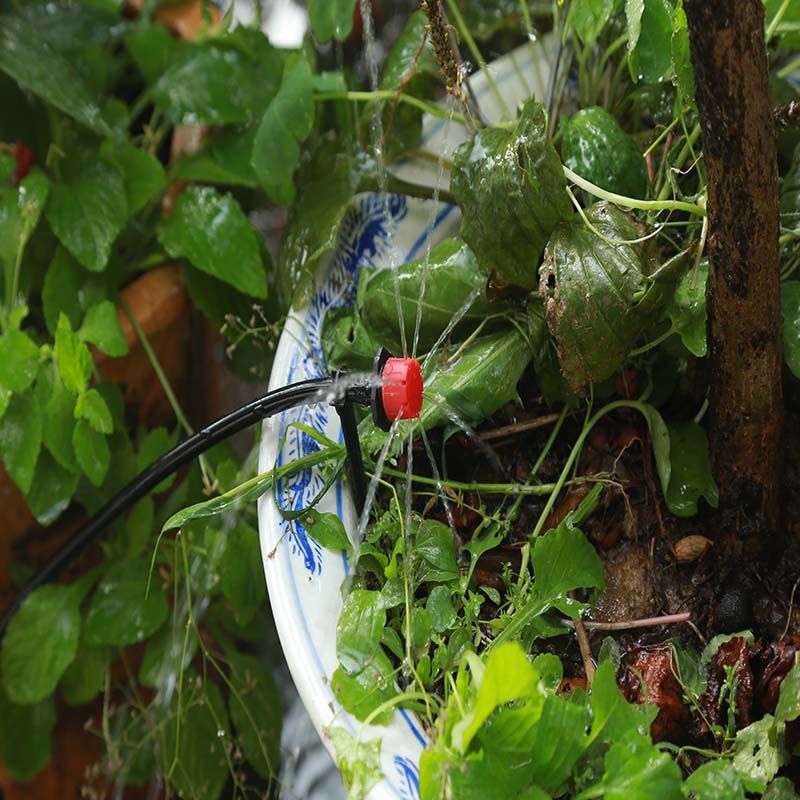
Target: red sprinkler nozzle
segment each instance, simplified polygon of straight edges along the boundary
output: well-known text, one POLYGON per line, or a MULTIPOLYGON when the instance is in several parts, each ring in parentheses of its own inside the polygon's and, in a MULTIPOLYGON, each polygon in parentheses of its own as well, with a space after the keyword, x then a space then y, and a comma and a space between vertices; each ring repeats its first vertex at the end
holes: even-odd
POLYGON ((419 416, 422 405, 423 379, 419 362, 413 358, 402 358, 390 357, 385 362, 382 373, 383 382, 382 387, 383 408, 387 418, 390 422, 399 419, 411 419, 419 416))

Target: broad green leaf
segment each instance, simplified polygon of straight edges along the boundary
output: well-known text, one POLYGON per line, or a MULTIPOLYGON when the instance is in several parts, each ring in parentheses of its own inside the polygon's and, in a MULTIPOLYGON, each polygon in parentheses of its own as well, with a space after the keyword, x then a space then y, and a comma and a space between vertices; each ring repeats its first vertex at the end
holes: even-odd
POLYGON ((148 84, 154 84, 158 79, 177 58, 191 48, 191 44, 172 35, 162 23, 155 21, 151 21, 143 15, 138 18, 137 23, 125 33, 124 41, 133 61, 148 84))
POLYGON ((138 680, 145 687, 158 688, 177 678, 190 664, 196 653, 199 641, 196 626, 175 628, 172 624, 167 624, 151 637, 147 641, 138 674, 138 680))
POLYGON ((762 796, 762 800, 798 800, 799 796, 794 787, 794 785, 790 779, 785 777, 778 777, 771 782, 762 796))
POLYGON ((684 784, 683 790, 685 797, 697 800, 745 800, 745 792, 738 774, 732 764, 728 761, 718 760, 704 764, 689 776, 684 784))
POLYGON ((229 725, 227 712, 219 690, 215 684, 209 680, 201 681, 189 671, 183 680, 197 687, 190 695, 186 684, 182 696, 175 692, 176 705, 179 697, 183 703, 179 716, 175 707, 164 728, 164 743, 161 753, 163 771, 170 774, 169 784, 176 792, 194 800, 218 800, 230 774, 226 754, 226 738, 229 734, 229 725))
POLYGON ((30 387, 36 377, 39 366, 39 348, 27 334, 19 330, 8 330, 0 336, 0 385, 13 392, 21 392, 30 387))
POLYGON ((13 394, 0 421, 0 456, 8 473, 23 493, 30 491, 42 440, 42 414, 39 404, 35 401, 32 389, 22 394, 13 394))
POLYGON ((447 525, 432 519, 424 519, 418 525, 414 533, 411 555, 417 581, 421 582, 438 583, 446 582, 458 579, 459 573, 455 544, 452 531, 447 525))
MULTIPOLYGON (((331 688, 337 700, 342 704, 343 708, 361 721, 365 721, 372 712, 384 703, 392 699, 397 693, 393 680, 394 667, 380 648, 369 661, 361 672, 351 676, 341 667, 337 668, 331 679, 331 688)), ((374 724, 386 724, 394 712, 394 708, 390 707, 371 719, 374 724)))
POLYGON ((570 5, 567 27, 571 24, 579 38, 585 46, 591 45, 596 39, 607 23, 614 8, 614 0, 576 0, 570 5))
POLYGON ((99 149, 102 155, 117 166, 123 175, 128 214, 133 215, 141 209, 164 189, 166 184, 166 177, 164 169, 159 160, 149 152, 123 141, 109 140, 99 149))
POLYGON ((438 633, 442 633, 447 630, 455 626, 457 619, 456 612, 453 606, 450 587, 441 585, 437 585, 432 588, 426 602, 426 608, 430 616, 432 628, 438 633))
POLYGON ((776 720, 780 722, 791 722, 800 717, 800 658, 796 655, 794 665, 781 684, 779 698, 775 713, 776 720))
POLYGON ((227 540, 226 547, 219 566, 222 590, 224 595, 235 606, 238 624, 245 625, 250 622, 254 615, 265 603, 266 589, 258 532, 245 523, 239 523, 234 530, 226 534, 227 540))
POLYGON ((309 20, 314 37, 320 42, 325 42, 332 38, 342 41, 348 37, 352 31, 354 10, 356 5, 356 0, 309 0, 308 5, 309 20))
POLYGON ((673 17, 673 29, 671 43, 672 68, 674 76, 674 80, 684 99, 691 102, 694 98, 695 89, 694 74, 691 58, 689 40, 687 19, 683 7, 683 0, 677 0, 673 17))
POLYGON ((422 306, 416 352, 425 353, 432 347, 457 314, 461 315, 461 324, 453 331, 456 335, 465 330, 472 330, 492 312, 501 312, 508 306, 501 303, 490 305, 487 295, 488 273, 479 266, 474 255, 467 245, 455 239, 447 239, 432 249, 429 255, 398 266, 375 269, 361 269, 356 302, 358 313, 371 337, 396 353, 402 351, 401 331, 398 316, 397 291, 407 340, 412 345, 417 325, 418 307, 422 306))
POLYGON ((323 547, 333 550, 347 550, 351 547, 343 522, 337 514, 331 513, 321 513, 312 508, 301 520, 307 533, 323 547))
POLYGON ((800 378, 800 281, 792 281, 781 284, 781 307, 784 356, 787 364, 795 377, 800 378))
POLYGON ((546 137, 545 109, 540 103, 529 99, 524 105, 514 128, 499 127, 483 128, 456 150, 451 178, 451 189, 462 211, 461 234, 486 270, 493 269, 507 282, 529 288, 536 286, 538 262, 549 237, 558 223, 572 216, 572 207, 568 196, 560 159, 546 137))
POLYGON ((60 686, 65 701, 71 705, 81 705, 90 701, 99 694, 104 685, 106 672, 110 664, 109 648, 105 646, 95 646, 89 645, 83 640, 79 646, 76 657, 64 673, 60 686))
POLYGON ((540 688, 539 675, 518 643, 507 643, 497 647, 490 652, 481 680, 474 678, 478 688, 477 696, 470 709, 452 729, 452 741, 455 748, 461 753, 465 753, 472 740, 492 712, 499 707, 516 700, 527 699, 541 713, 545 698, 544 691, 540 688))
POLYGON ((252 47, 244 48, 232 46, 231 34, 227 39, 194 43, 181 51, 154 85, 153 99, 156 105, 174 123, 220 125, 246 123, 259 118, 277 90, 283 64, 283 56, 258 32, 252 29, 248 36, 252 41, 252 47))
POLYGON ((648 404, 640 404, 638 408, 647 421, 658 475, 663 493, 666 497, 669 490, 671 475, 672 464, 670 456, 671 450, 669 431, 662 417, 655 407, 648 404))
POLYGON ((634 736, 614 743, 605 755, 605 771, 602 783, 604 791, 602 795, 606 800, 642 800, 642 798, 657 798, 661 800, 683 800, 680 769, 668 754, 659 750, 651 744, 649 740, 634 736))
MULTIPOLYGON (((659 83, 669 74, 672 64, 672 35, 673 31, 672 8, 667 0, 644 0, 640 20, 640 30, 634 46, 631 48, 629 39, 629 65, 631 76, 637 81, 648 83, 659 83)), ((639 5, 635 2, 628 0, 629 5, 639 5)))
POLYGON ((111 456, 108 442, 106 436, 98 432, 86 419, 79 419, 74 427, 72 437, 72 443, 77 463, 94 486, 101 486, 108 471, 111 456))
POLYGON ((743 780, 766 784, 772 780, 785 759, 783 739, 783 726, 771 715, 767 714, 761 719, 737 731, 733 751, 733 765, 743 780))
POLYGON ((104 353, 113 357, 124 356, 128 351, 128 344, 121 327, 118 314, 115 305, 106 299, 89 307, 84 320, 78 332, 78 336, 84 341, 92 343, 104 353))
POLYGON ((0 68, 26 89, 41 97, 45 101, 95 132, 105 136, 109 130, 95 97, 81 76, 70 62, 47 44, 36 29, 32 27, 17 14, 0 14, 0 68))
POLYGON ((7 409, 11 399, 12 393, 0 384, 0 418, 1 420, 7 409))
POLYGON ((86 641, 90 644, 123 646, 133 644, 151 635, 162 625, 168 615, 168 605, 157 576, 153 579, 147 594, 149 569, 148 564, 140 558, 116 562, 110 566, 93 594, 86 618, 86 641))
POLYGON ((194 266, 252 296, 265 297, 267 293, 266 277, 256 232, 234 198, 220 193, 209 187, 189 187, 183 192, 172 214, 159 224, 158 239, 172 257, 186 257, 194 266))
POLYGON ((337 623, 336 650, 339 663, 349 674, 354 675, 362 671, 378 650, 386 620, 386 612, 379 592, 362 589, 354 589, 345 599, 343 607, 337 623))
POLYGON ((184 156, 176 162, 174 168, 175 178, 180 179, 208 183, 256 188, 259 182, 251 163, 256 132, 255 126, 233 128, 227 127, 219 131, 209 138, 198 152, 184 156))
POLYGON ((44 409, 42 433, 43 442, 45 446, 59 464, 67 470, 77 472, 77 463, 72 442, 75 423, 74 411, 76 400, 74 394, 65 387, 58 373, 54 371, 54 375, 50 386, 49 397, 44 409))
POLYGON ((112 42, 122 35, 128 23, 116 13, 112 13, 98 6, 75 2, 63 2, 59 3, 33 3, 24 5, 19 8, 19 16, 35 30, 40 39, 59 52, 69 53, 94 45, 100 45, 112 42))
POLYGON ((231 671, 230 680, 232 685, 229 702, 230 716, 239 739, 243 752, 249 763, 263 778, 276 778, 279 770, 281 746, 282 709, 281 698, 270 670, 262 661, 252 656, 232 652, 229 656, 231 671))
MULTIPOLYGON (((151 466, 154 462, 176 446, 179 431, 177 427, 170 433, 163 425, 148 431, 141 443, 138 450, 136 462, 137 472, 142 472, 151 466)), ((163 492, 173 484, 176 476, 174 474, 167 477, 152 490, 153 494, 163 492)))
POLYGON ((547 324, 554 337, 563 374, 575 393, 583 391, 586 384, 602 381, 611 376, 622 364, 639 339, 653 326, 666 299, 674 273, 683 264, 681 259, 672 260, 657 273, 656 254, 650 239, 632 244, 616 243, 640 239, 646 231, 634 218, 606 202, 598 202, 584 213, 592 228, 577 215, 557 227, 547 245, 540 273, 539 293, 543 300, 547 324))
POLYGON ((80 293, 85 281, 85 275, 82 268, 66 249, 60 246, 56 250, 46 272, 42 293, 43 312, 48 331, 53 335, 56 331, 60 314, 64 313, 73 329, 78 329, 83 313, 80 297, 80 293))
POLYGON ((311 70, 307 62, 300 60, 286 70, 279 90, 266 109, 255 137, 252 160, 253 167, 266 194, 276 203, 287 206, 293 202, 295 195, 293 177, 300 160, 300 145, 312 131, 314 119, 314 102, 312 94, 312 79, 311 70))
POLYGON ((77 472, 64 468, 48 451, 41 451, 37 461, 31 487, 26 496, 26 502, 39 523, 46 526, 52 524, 68 507, 76 490, 80 476, 77 472))
POLYGON ((129 213, 123 174, 115 165, 96 157, 82 161, 73 171, 66 181, 53 185, 45 213, 53 231, 61 242, 85 268, 96 272, 105 269, 110 255, 112 244, 126 223, 129 213))
POLYGON ((396 90, 400 88, 410 89, 410 80, 421 73, 434 77, 438 75, 438 68, 430 42, 426 41, 425 45, 420 52, 421 44, 427 33, 428 20, 423 11, 417 10, 410 15, 403 31, 397 39, 385 60, 381 77, 381 88, 396 90))
POLYGON ((589 744, 597 741, 614 743, 635 735, 645 740, 649 735, 650 726, 658 711, 657 706, 632 704, 628 702, 618 687, 616 679, 616 668, 609 660, 599 665, 592 683, 590 699, 593 719, 589 736, 589 744))
POLYGON ((647 193, 648 183, 647 167, 641 148, 637 142, 623 130, 613 115, 600 107, 595 106, 582 109, 562 123, 562 157, 565 165, 582 177, 608 191, 635 198, 644 198, 647 193))
MULTIPOLYGON (((6 276, 6 282, 10 280, 11 271, 20 260, 21 254, 34 231, 44 208, 50 189, 50 182, 46 175, 38 167, 34 167, 22 181, 18 189, 8 189, 0 190, 0 263, 5 262, 9 271, 6 276)), ((8 284, 6 291, 10 291, 8 284)))
POLYGON ((72 586, 46 585, 34 590, 11 620, 2 644, 2 658, 3 680, 8 697, 15 703, 29 705, 43 700, 53 692, 66 669, 77 654, 81 622, 79 608, 84 593, 80 584, 72 586))
POLYGON ((674 329, 680 336, 687 349, 695 356, 704 357, 707 353, 706 330, 707 317, 706 308, 706 288, 709 268, 708 259, 703 259, 696 272, 693 270, 682 276, 673 295, 667 304, 666 310, 674 329))
POLYGON ((55 335, 55 358, 61 379, 65 387, 72 392, 79 393, 84 391, 92 370, 92 363, 91 356, 86 346, 72 330, 68 318, 62 313, 59 317, 58 324, 55 335))
POLYGON ((683 423, 673 423, 668 426, 670 447, 669 453, 671 468, 668 488, 665 498, 670 512, 679 516, 691 516, 697 513, 699 497, 703 497, 712 508, 716 508, 719 501, 719 494, 712 474, 707 439, 704 429, 697 423, 691 421, 683 423))
POLYGON ((51 754, 51 739, 56 720, 55 700, 53 694, 35 705, 17 705, 10 701, 0 682, 0 760, 11 778, 20 783, 31 781, 49 762, 51 754))
POLYGON ((109 409, 100 393, 96 389, 92 388, 81 393, 77 400, 74 413, 77 420, 86 420, 97 433, 108 434, 113 431, 113 420, 109 409))
POLYGON ((382 778, 381 761, 381 739, 357 740, 341 726, 325 728, 324 734, 333 744, 335 751, 335 760, 345 786, 348 790, 347 800, 359 800, 366 797, 370 791, 382 778))

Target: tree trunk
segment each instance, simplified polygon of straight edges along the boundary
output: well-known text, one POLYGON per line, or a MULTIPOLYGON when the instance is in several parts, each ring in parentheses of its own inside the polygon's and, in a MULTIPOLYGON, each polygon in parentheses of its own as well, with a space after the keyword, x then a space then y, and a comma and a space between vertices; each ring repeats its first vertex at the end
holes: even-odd
POLYGON ((726 544, 722 549, 742 564, 750 563, 776 544, 780 531, 780 493, 783 417, 779 287, 779 200, 777 184, 776 138, 771 107, 764 33, 764 6, 762 0, 685 0, 696 85, 696 99, 701 121, 703 153, 708 188, 709 236, 708 332, 710 363, 710 444, 713 469, 720 490, 719 535, 726 544))

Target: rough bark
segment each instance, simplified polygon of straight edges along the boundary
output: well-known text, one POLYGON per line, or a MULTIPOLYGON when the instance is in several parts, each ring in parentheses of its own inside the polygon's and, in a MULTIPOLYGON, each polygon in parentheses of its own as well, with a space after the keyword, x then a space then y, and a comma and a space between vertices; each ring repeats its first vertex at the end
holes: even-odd
POLYGON ((704 164, 708 187, 709 234, 707 249, 711 267, 708 289, 708 328, 710 363, 710 442, 713 470, 720 489, 719 533, 727 542, 725 550, 740 562, 759 556, 776 541, 780 530, 780 485, 783 419, 779 289, 779 217, 775 128, 771 109, 764 32, 764 8, 762 0, 685 0, 701 125, 704 164))

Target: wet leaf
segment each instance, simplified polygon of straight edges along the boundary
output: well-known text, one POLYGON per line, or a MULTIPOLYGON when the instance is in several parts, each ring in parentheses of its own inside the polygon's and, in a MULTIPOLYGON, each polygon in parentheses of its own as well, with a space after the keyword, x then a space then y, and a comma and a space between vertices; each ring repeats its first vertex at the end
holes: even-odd
POLYGON ((433 630, 438 633, 442 633, 451 628, 456 624, 457 618, 451 597, 451 589, 446 586, 440 585, 436 585, 432 589, 426 602, 426 608, 430 615, 433 630))
POLYGON ((348 37, 352 31, 354 10, 356 5, 356 0, 308 0, 308 7, 309 20, 314 37, 320 42, 325 42, 332 38, 342 41, 348 37))
POLYGON ((80 293, 85 281, 85 274, 83 269, 69 252, 60 245, 55 252, 46 273, 42 293, 43 312, 48 331, 55 335, 60 314, 65 313, 72 329, 77 329, 80 325, 83 313, 80 297, 80 293))
POLYGON ((592 711, 592 722, 588 743, 601 742, 613 742, 623 740, 630 735, 647 738, 651 724, 657 713, 657 707, 645 704, 641 705, 628 703, 618 686, 616 678, 616 667, 611 661, 605 661, 599 665, 592 683, 590 699, 592 711))
POLYGON ((97 431, 84 419, 79 419, 74 427, 72 437, 72 444, 76 459, 79 466, 94 486, 101 486, 108 471, 111 455, 107 439, 105 435, 97 431))
POLYGON ((105 270, 113 243, 127 221, 129 213, 123 174, 116 165, 92 156, 71 169, 65 181, 53 185, 45 212, 48 221, 57 237, 84 267, 95 272, 105 270))
POLYGON ((37 35, 55 50, 67 53, 91 46, 114 41, 122 35, 128 23, 115 13, 111 13, 100 7, 77 2, 65 2, 57 4, 35 3, 20 7, 19 16, 36 31, 37 35))
POLYGON ((457 342, 457 332, 472 329, 493 312, 500 313, 509 306, 501 303, 495 308, 490 306, 487 296, 488 273, 479 266, 474 255, 467 245, 455 239, 447 239, 432 249, 428 258, 422 257, 396 267, 388 267, 375 270, 364 269, 360 272, 357 296, 357 310, 369 334, 393 353, 399 353, 403 351, 398 315, 395 281, 399 295, 406 340, 410 350, 413 344, 418 310, 421 306, 417 353, 425 353, 430 349, 449 325, 457 313, 463 313, 461 324, 455 328, 457 342))
MULTIPOLYGON (((628 0, 628 6, 643 6, 639 19, 639 32, 632 46, 630 38, 628 44, 630 73, 634 80, 649 83, 658 83, 665 79, 669 73, 672 65, 672 9, 667 0, 632 0, 628 0)), ((629 18, 629 38, 630 36, 630 16, 629 18)))
POLYGON ((209 138, 198 152, 184 156, 175 165, 175 176, 180 179, 199 182, 255 188, 260 184, 251 163, 256 131, 255 126, 233 128, 227 127, 219 131, 209 138))
POLYGON ((673 30, 671 44, 672 68, 674 75, 674 81, 686 101, 693 101, 695 89, 694 73, 691 58, 689 43, 688 26, 682 0, 677 0, 673 18, 673 30))
POLYGON ((300 144, 310 135, 314 120, 314 102, 312 94, 312 78, 311 69, 307 62, 301 60, 286 68, 280 88, 266 110, 255 137, 252 160, 252 165, 265 192, 276 203, 289 206, 295 198, 294 175, 300 160, 300 144))
POLYGON ((153 688, 166 685, 168 681, 176 679, 182 670, 188 668, 196 653, 199 641, 196 627, 184 628, 176 628, 169 622, 147 641, 138 674, 138 679, 142 686, 153 688))
POLYGON ((689 776, 684 785, 684 794, 687 798, 692 797, 696 800, 745 800, 744 787, 734 767, 729 761, 719 760, 704 764, 689 776))
POLYGON ((156 157, 147 151, 123 141, 109 139, 100 149, 101 154, 117 166, 123 175, 128 214, 133 215, 151 201, 166 187, 166 177, 164 168, 156 157))
POLYGON ((636 342, 653 326, 666 299, 667 292, 661 288, 673 278, 673 269, 665 269, 656 275, 655 257, 650 240, 634 244, 617 244, 640 238, 645 231, 633 218, 608 203, 600 202, 588 209, 585 214, 594 231, 578 216, 558 227, 548 243, 541 271, 539 292, 544 304, 546 322, 555 339, 563 374, 575 393, 582 392, 586 384, 604 380, 617 371, 636 342))
POLYGON ((66 670, 61 680, 60 687, 65 701, 71 705, 80 705, 88 702, 98 695, 103 688, 106 672, 110 662, 108 648, 104 646, 95 646, 89 645, 82 641, 79 646, 75 659, 66 670))
POLYGON ((48 451, 41 451, 37 461, 31 488, 26 495, 26 502, 39 523, 46 526, 51 524, 68 508, 76 489, 80 476, 77 471, 68 470, 58 463, 48 451))
POLYGON ((326 311, 321 341, 326 367, 330 370, 345 369, 360 371, 368 371, 372 369, 376 356, 382 345, 380 341, 374 338, 367 330, 356 308, 348 306, 344 306, 326 311))
POLYGON ((100 393, 96 389, 92 388, 80 393, 74 411, 76 419, 85 419, 97 433, 108 434, 113 431, 113 420, 109 409, 100 393))
POLYGON ((781 307, 784 356, 787 364, 795 377, 800 378, 800 281, 784 282, 781 287, 781 307))
POLYGON ((335 751, 335 761, 342 775, 343 782, 348 790, 348 800, 358 800, 367 796, 369 792, 381 779, 383 775, 381 768, 381 738, 358 741, 341 726, 325 728, 324 734, 332 741, 335 751))
POLYGON ((733 751, 733 764, 742 779, 762 784, 766 784, 773 779, 784 760, 783 731, 772 715, 767 714, 761 719, 737 731, 733 751))
POLYGON ((381 83, 381 89, 397 89, 403 87, 411 91, 410 82, 417 76, 423 74, 435 77, 438 73, 438 67, 429 41, 420 49, 427 30, 427 16, 419 9, 410 15, 404 29, 392 47, 384 62, 381 83))
POLYGON ((435 520, 425 519, 419 523, 416 529, 411 553, 416 572, 416 580, 420 582, 439 583, 451 581, 457 579, 459 574, 455 545, 452 532, 448 526, 435 520))
POLYGON ((780 722, 790 722, 796 720, 800 715, 800 659, 795 655, 795 664, 783 680, 781 684, 778 704, 775 713, 776 719, 780 722))
POLYGON ((45 585, 31 593, 9 624, 2 646, 3 681, 9 697, 15 703, 27 705, 39 702, 53 692, 66 669, 76 656, 81 626, 79 607, 84 595, 81 583, 71 586, 45 585))
POLYGON ((8 330, 0 336, 0 383, 4 388, 13 392, 21 392, 27 389, 33 382, 36 377, 39 366, 39 348, 27 334, 19 330, 8 330))
POLYGON ((566 166, 579 175, 594 184, 611 192, 635 198, 644 198, 647 192, 648 178, 646 163, 640 147, 636 141, 624 131, 615 118, 603 108, 595 106, 582 109, 562 123, 563 138, 562 143, 562 157, 566 166))
POLYGON ((697 423, 691 421, 683 423, 673 423, 668 425, 670 446, 669 455, 671 466, 671 471, 665 499, 670 512, 678 516, 691 516, 697 513, 699 497, 703 497, 712 508, 717 508, 719 500, 719 494, 712 474, 707 439, 704 429, 697 423))
POLYGON ((61 379, 65 387, 72 392, 79 393, 83 391, 91 374, 92 364, 91 356, 86 346, 72 330, 66 315, 60 315, 55 337, 55 358, 61 379))
POLYGON ((0 453, 5 469, 23 493, 29 492, 31 488, 36 464, 42 441, 42 412, 33 395, 33 389, 24 393, 11 395, 5 412, 0 420, 0 453))
POLYGON ((92 597, 86 618, 86 641, 90 644, 123 646, 133 644, 151 635, 162 625, 168 615, 168 606, 157 575, 152 581, 147 595, 149 566, 141 557, 117 562, 109 567, 92 597))
POLYGON ((671 449, 669 431, 663 419, 657 409, 648 404, 638 404, 638 409, 644 416, 648 425, 653 453, 656 463, 656 467, 662 490, 665 496, 669 490, 672 466, 670 457, 671 449))
POLYGON ((246 625, 265 602, 266 588, 258 532, 247 524, 239 523, 234 531, 229 532, 226 547, 220 562, 220 575, 223 594, 233 605, 237 613, 237 619, 240 625, 246 625))
POLYGON ((17 190, 11 189, 0 190, 0 263, 5 262, 10 270, 16 263, 20 252, 28 242, 37 225, 50 191, 50 182, 46 174, 36 166, 22 181, 17 190))
POLYGON ((44 409, 42 436, 44 444, 48 450, 59 464, 67 470, 77 472, 78 468, 72 443, 73 433, 76 422, 74 417, 75 397, 73 393, 66 389, 59 375, 56 374, 49 389, 47 402, 44 409))
POLYGON ((302 519, 305 530, 310 536, 322 546, 332 550, 347 550, 351 547, 343 522, 337 514, 331 513, 321 513, 312 508, 302 519))
POLYGON ((283 57, 256 29, 248 29, 246 42, 240 38, 246 34, 229 34, 225 39, 209 42, 195 43, 179 52, 155 84, 153 97, 155 104, 175 124, 198 124, 221 125, 246 123, 259 118, 277 90, 283 65, 283 57))
POLYGON ((209 187, 189 187, 182 194, 172 214, 159 224, 158 239, 172 257, 186 257, 195 267, 231 285, 245 293, 257 297, 265 297, 267 293, 266 276, 255 231, 239 205, 232 196, 220 193, 209 187))
POLYGON ((706 305, 706 288, 709 268, 707 258, 700 262, 696 275, 693 270, 682 276, 672 297, 667 304, 666 310, 674 329, 680 336, 687 349, 696 356, 703 357, 707 354, 706 329, 707 318, 706 305))
POLYGON ((84 341, 92 343, 104 353, 113 357, 124 356, 128 351, 128 344, 121 327, 118 314, 115 305, 106 299, 89 307, 84 320, 78 332, 78 336, 84 341))
MULTIPOLYGON (((360 673, 351 676, 341 667, 337 668, 331 680, 331 687, 335 697, 341 703, 343 708, 361 721, 365 721, 368 716, 382 704, 392 699, 397 693, 393 680, 394 669, 390 661, 380 648, 360 673)), ((392 706, 371 719, 373 724, 386 724, 395 712, 392 706)))
POLYGON ((651 744, 649 740, 636 735, 612 744, 605 757, 605 770, 602 781, 602 796, 608 800, 638 800, 638 798, 659 798, 659 800, 683 800, 680 769, 668 754, 659 750, 651 744))
POLYGON ((4 768, 13 780, 23 783, 30 781, 47 765, 51 756, 51 739, 56 720, 55 700, 53 694, 35 705, 17 705, 10 701, 0 682, 0 758, 4 768))
POLYGON ((339 662, 349 675, 359 674, 374 656, 380 644, 383 629, 386 623, 386 612, 378 592, 355 588, 346 598, 337 623, 337 639, 336 649, 339 662))
POLYGON ((762 796, 762 800, 797 800, 798 795, 791 780, 785 777, 777 777, 771 782, 762 796))
POLYGON ((614 0, 577 0, 570 5, 567 27, 572 25, 577 35, 583 44, 587 46, 594 42, 608 21, 614 8, 614 0))
POLYGON ((265 664, 255 657, 238 653, 229 653, 232 689, 229 701, 230 715, 241 744, 243 752, 248 761, 263 778, 277 777, 280 765, 282 714, 281 698, 271 672, 265 664))
POLYGON ((524 105, 514 128, 483 128, 456 150, 451 178, 451 189, 462 211, 461 234, 485 269, 494 269, 506 282, 530 288, 536 285, 538 264, 547 241, 557 224, 573 215, 560 159, 546 137, 545 111, 540 103, 529 100, 524 105))
POLYGON ((5 14, 0 17, 0 68, 23 87, 42 98, 48 103, 97 133, 105 136, 109 131, 96 98, 83 79, 71 63, 49 45, 36 29, 27 23, 20 15, 5 14))

